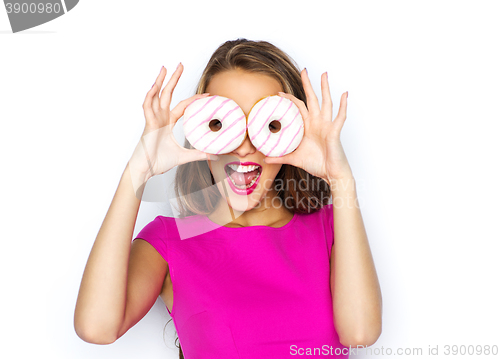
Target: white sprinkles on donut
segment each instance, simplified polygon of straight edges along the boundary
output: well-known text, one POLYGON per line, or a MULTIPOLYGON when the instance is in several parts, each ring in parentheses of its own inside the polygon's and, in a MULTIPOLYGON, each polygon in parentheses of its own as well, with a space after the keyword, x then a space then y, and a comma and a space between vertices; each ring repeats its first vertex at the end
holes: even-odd
POLYGON ((269 157, 281 157, 291 152, 297 148, 303 138, 304 130, 303 121, 298 108, 291 100, 276 95, 266 97, 253 106, 248 117, 248 134, 252 142, 258 151, 269 157), (269 124, 274 121, 279 121, 281 125, 281 129, 277 132, 273 133, 269 128, 269 124))
POLYGON ((204 152, 213 154, 228 153, 239 147, 245 138, 246 126, 246 116, 238 105, 231 99, 216 95, 194 100, 184 111, 183 128, 186 138, 194 148, 204 152), (221 124, 221 128, 215 131, 210 128, 209 123, 213 120, 219 120, 221 124))

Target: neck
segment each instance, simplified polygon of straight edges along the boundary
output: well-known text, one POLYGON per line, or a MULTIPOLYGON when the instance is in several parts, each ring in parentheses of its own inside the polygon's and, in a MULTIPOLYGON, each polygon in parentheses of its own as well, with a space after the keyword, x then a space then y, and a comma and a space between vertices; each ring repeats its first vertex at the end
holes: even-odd
POLYGON ((244 227, 260 225, 272 227, 279 227, 287 223, 293 216, 292 212, 287 209, 283 206, 277 206, 278 200, 274 200, 275 206, 272 205, 273 201, 273 198, 277 197, 277 193, 274 189, 267 192, 265 196, 261 200, 257 206, 246 211, 241 211, 231 208, 225 198, 221 198, 217 204, 216 209, 210 214, 208 216, 212 221, 220 225, 228 227, 244 227))

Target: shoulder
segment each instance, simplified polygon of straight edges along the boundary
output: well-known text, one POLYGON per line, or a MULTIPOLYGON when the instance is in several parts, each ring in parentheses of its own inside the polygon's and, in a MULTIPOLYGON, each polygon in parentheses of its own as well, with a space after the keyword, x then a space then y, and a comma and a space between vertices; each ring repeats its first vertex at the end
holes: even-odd
POLYGON ((331 203, 329 204, 323 205, 323 207, 318 211, 320 212, 324 213, 322 214, 333 213, 333 204, 331 203))
POLYGON ((313 235, 318 236, 326 236, 329 240, 327 241, 333 243, 333 238, 329 238, 333 233, 333 204, 326 204, 314 212, 306 214, 299 214, 297 219, 295 228, 300 230, 304 230, 313 235))
POLYGON ((325 239, 329 257, 331 256, 331 253, 334 242, 334 236, 333 213, 333 204, 332 203, 325 205, 316 213, 323 228, 324 237, 325 239))
POLYGON ((146 225, 140 234, 144 232, 148 234, 155 234, 156 237, 160 237, 165 241, 175 241, 199 236, 214 230, 217 226, 209 220, 207 220, 206 216, 200 215, 194 215, 180 218, 174 217, 170 217, 159 215, 152 221, 146 225))
POLYGON ((170 248, 174 245, 173 241, 176 241, 180 239, 179 228, 185 228, 189 220, 166 216, 158 215, 140 230, 133 240, 141 239, 152 245, 163 257, 169 263, 169 256, 170 248))
POLYGON ((141 230, 138 235, 145 234, 149 236, 152 236, 164 238, 168 238, 176 235, 177 230, 176 229, 176 223, 179 219, 172 217, 165 216, 161 215, 158 215, 151 221, 144 226, 141 230))
POLYGON ((310 213, 296 213, 296 221, 304 226, 308 227, 309 230, 315 228, 321 228, 319 227, 328 228, 333 228, 333 205, 331 204, 323 205, 323 206, 315 211, 310 213))
POLYGON ((323 210, 323 215, 326 216, 329 221, 333 226, 333 204, 331 203, 332 204, 328 204, 324 206, 323 205, 322 212, 323 210))
POLYGON ((327 221, 331 219, 333 222, 333 204, 328 204, 322 206, 322 207, 315 211, 311 213, 300 214, 300 216, 307 219, 308 220, 318 219, 325 220, 327 221))
POLYGON ((333 221, 333 204, 329 203, 331 204, 322 205, 324 206, 318 211, 318 215, 322 216, 325 219, 330 222, 331 221, 333 221))

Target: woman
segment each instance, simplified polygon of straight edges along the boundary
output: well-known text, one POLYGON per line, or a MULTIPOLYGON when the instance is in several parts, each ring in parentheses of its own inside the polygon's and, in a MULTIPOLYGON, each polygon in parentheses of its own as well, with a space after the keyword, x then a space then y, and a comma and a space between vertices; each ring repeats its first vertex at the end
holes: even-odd
POLYGON ((347 92, 342 95, 337 117, 332 123, 332 105, 326 72, 321 77, 322 101, 321 108, 305 70, 299 72, 292 59, 272 44, 240 39, 224 43, 213 54, 202 76, 195 96, 181 102, 170 112, 171 96, 184 67, 180 64, 159 96, 166 73, 163 68, 144 101, 145 130, 126 168, 93 247, 83 276, 75 312, 75 330, 84 341, 101 344, 112 343, 140 320, 150 309, 160 295, 173 319, 186 358, 275 358, 309 354, 348 357, 348 346, 372 345, 380 335, 382 303, 378 281, 359 208, 355 204, 356 196, 355 181, 340 142, 340 132, 346 118, 347 92), (187 141, 184 149, 175 142, 172 129, 188 105, 209 95, 233 99, 247 116, 255 103, 267 96, 279 95, 292 101, 299 110, 304 122, 304 136, 295 151, 281 157, 267 157, 257 150, 247 135, 239 147, 226 154, 212 155, 192 148, 187 141), (144 186, 149 178, 167 171, 177 165, 176 190, 181 217, 177 218, 158 216, 144 228, 130 244, 144 186), (231 183, 235 172, 228 169, 231 162, 243 167, 251 161, 258 177, 252 190, 242 194, 238 187, 245 188, 246 184, 231 183), (331 195, 334 204, 327 204, 331 195))

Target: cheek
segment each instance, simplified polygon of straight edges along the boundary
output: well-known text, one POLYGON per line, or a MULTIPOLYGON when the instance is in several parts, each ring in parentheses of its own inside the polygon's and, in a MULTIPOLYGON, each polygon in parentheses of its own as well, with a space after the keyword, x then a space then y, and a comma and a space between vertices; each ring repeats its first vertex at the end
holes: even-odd
POLYGON ((274 179, 280 170, 282 166, 281 164, 274 164, 272 165, 267 165, 265 169, 266 173, 267 173, 266 176, 267 176, 274 179))
POLYGON ((262 182, 266 189, 271 189, 271 188, 274 183, 276 177, 280 170, 282 166, 281 164, 276 164, 274 165, 265 165, 267 166, 263 169, 262 178, 260 179, 264 180, 262 182))
POLYGON ((211 173, 214 178, 217 183, 225 177, 224 168, 220 163, 216 162, 209 161, 208 163, 211 173))

